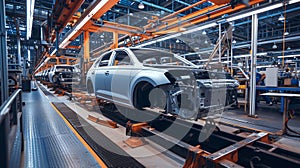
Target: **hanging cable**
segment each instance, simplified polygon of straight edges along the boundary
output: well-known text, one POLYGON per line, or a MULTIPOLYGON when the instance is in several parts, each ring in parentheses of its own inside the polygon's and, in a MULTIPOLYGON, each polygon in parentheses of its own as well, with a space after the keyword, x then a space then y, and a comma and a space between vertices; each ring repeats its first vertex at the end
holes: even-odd
POLYGON ((293 118, 294 118, 294 114, 293 110, 288 110, 288 117, 285 122, 285 127, 286 127, 288 131, 292 132, 294 134, 291 134, 287 133, 288 136, 295 137, 300 137, 300 132, 298 132, 294 130, 293 130, 288 126, 288 122, 293 118))

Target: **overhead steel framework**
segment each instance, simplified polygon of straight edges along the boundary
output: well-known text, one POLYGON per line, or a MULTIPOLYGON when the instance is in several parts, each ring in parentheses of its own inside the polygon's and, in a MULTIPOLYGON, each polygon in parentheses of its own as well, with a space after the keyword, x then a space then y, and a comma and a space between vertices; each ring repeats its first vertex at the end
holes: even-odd
MULTIPOLYGON (((227 14, 238 11, 242 9, 266 1, 262 0, 250 0, 248 5, 240 3, 235 3, 235 1, 228 0, 216 1, 208 1, 206 0, 195 3, 190 6, 185 7, 173 13, 161 18, 155 17, 148 20, 148 24, 142 27, 131 26, 123 24, 98 19, 118 2, 118 0, 114 1, 100 1, 96 1, 87 8, 84 13, 79 16, 74 16, 74 13, 71 18, 66 16, 63 18, 69 18, 72 22, 72 28, 66 34, 59 43, 59 48, 68 48, 73 46, 67 46, 78 37, 83 32, 109 32, 113 33, 115 38, 109 43, 92 50, 91 56, 95 56, 107 50, 120 46, 130 46, 148 42, 156 41, 156 39, 162 40, 165 38, 159 39, 158 37, 168 34, 172 36, 176 37, 178 33, 186 34, 191 33, 193 29, 188 29, 191 27, 200 23, 204 23, 208 28, 212 26, 212 23, 210 26, 210 20, 216 19, 227 14), (200 5, 206 2, 213 2, 213 5, 204 8, 184 16, 180 15, 184 12, 200 5), (99 5, 103 5, 99 11, 99 5), (125 36, 120 37, 118 36, 122 34, 125 36)), ((254 12, 259 13, 262 9, 257 6, 255 10, 251 9, 253 12, 248 12, 249 15, 245 14, 239 15, 234 15, 230 18, 226 18, 227 22, 233 21, 239 18, 249 16, 254 12)), ((35 69, 38 69, 44 60, 43 56, 36 65, 35 69)), ((271 6, 278 6, 269 10, 271 10, 280 7, 280 2, 275 2, 278 3, 271 6)), ((294 0, 287 3, 294 3, 297 1, 294 0)), ((67 20, 65 20, 64 24, 66 24, 67 20)))

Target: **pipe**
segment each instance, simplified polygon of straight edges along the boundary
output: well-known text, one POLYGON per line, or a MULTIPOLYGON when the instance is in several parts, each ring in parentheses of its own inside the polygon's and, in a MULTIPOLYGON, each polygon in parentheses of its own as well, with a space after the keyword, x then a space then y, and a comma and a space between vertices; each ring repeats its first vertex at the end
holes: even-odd
MULTIPOLYGON (((184 5, 188 6, 188 7, 192 5, 192 4, 187 3, 179 0, 174 0, 177 2, 184 5)), ((195 7, 194 6, 195 9, 200 10, 201 10, 201 8, 195 7)))
POLYGON ((19 24, 19 20, 17 19, 15 19, 16 29, 16 33, 17 47, 17 63, 20 67, 21 65, 21 46, 20 33, 19 24))

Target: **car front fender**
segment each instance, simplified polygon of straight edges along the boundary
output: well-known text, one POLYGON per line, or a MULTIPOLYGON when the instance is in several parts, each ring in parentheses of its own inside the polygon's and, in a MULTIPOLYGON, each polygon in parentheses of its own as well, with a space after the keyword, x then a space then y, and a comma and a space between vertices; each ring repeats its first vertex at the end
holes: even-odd
POLYGON ((170 83, 169 79, 165 76, 164 72, 150 71, 142 71, 133 76, 133 77, 131 81, 129 89, 129 94, 130 102, 132 105, 133 99, 133 94, 136 87, 140 82, 147 82, 156 87, 161 85, 170 84, 170 83))

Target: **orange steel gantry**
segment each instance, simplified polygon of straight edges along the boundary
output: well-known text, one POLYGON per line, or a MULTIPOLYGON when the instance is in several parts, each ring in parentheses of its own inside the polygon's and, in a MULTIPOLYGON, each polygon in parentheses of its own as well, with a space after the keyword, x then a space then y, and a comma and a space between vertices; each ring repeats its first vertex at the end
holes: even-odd
POLYGON ((50 34, 50 38, 49 36, 51 42, 54 42, 56 36, 55 32, 57 31, 60 33, 65 28, 68 23, 74 19, 73 17, 74 15, 78 10, 81 6, 83 4, 84 0, 75 0, 77 1, 71 0, 66 0, 60 1, 62 0, 56 0, 51 17, 53 19, 54 23, 50 23, 54 26, 48 25, 47 30, 49 30, 50 34))
MULTIPOLYGON (((113 32, 113 41, 111 42, 109 47, 100 47, 94 51, 93 55, 97 55, 103 51, 118 47, 118 42, 127 37, 139 36, 138 41, 131 40, 125 45, 129 46, 141 42, 155 38, 159 36, 171 33, 186 31, 186 28, 211 19, 219 17, 223 15, 237 11, 248 6, 244 4, 235 4, 234 8, 232 7, 231 0, 209 0, 214 3, 213 5, 197 11, 182 17, 178 17, 178 14, 183 12, 208 1, 208 0, 200 1, 173 13, 162 18, 154 17, 147 25, 142 28, 106 21, 100 21, 99 18, 116 4, 120 0, 97 0, 85 10, 85 12, 79 17, 73 16, 75 10, 81 2, 81 1, 73 5, 74 9, 63 17, 61 16, 56 20, 59 21, 58 25, 65 25, 72 20, 73 24, 73 27, 64 37, 59 46, 61 48, 66 48, 70 42, 76 39, 80 34, 84 32, 84 61, 89 63, 90 59, 88 42, 89 40, 89 32, 113 32), (124 34, 124 36, 119 38, 119 34, 124 34), (102 3, 101 8, 99 8, 99 3, 102 3)), ((265 0, 249 0, 249 6, 254 5, 264 1, 265 0)), ((39 63, 46 59, 42 58, 39 63)))

